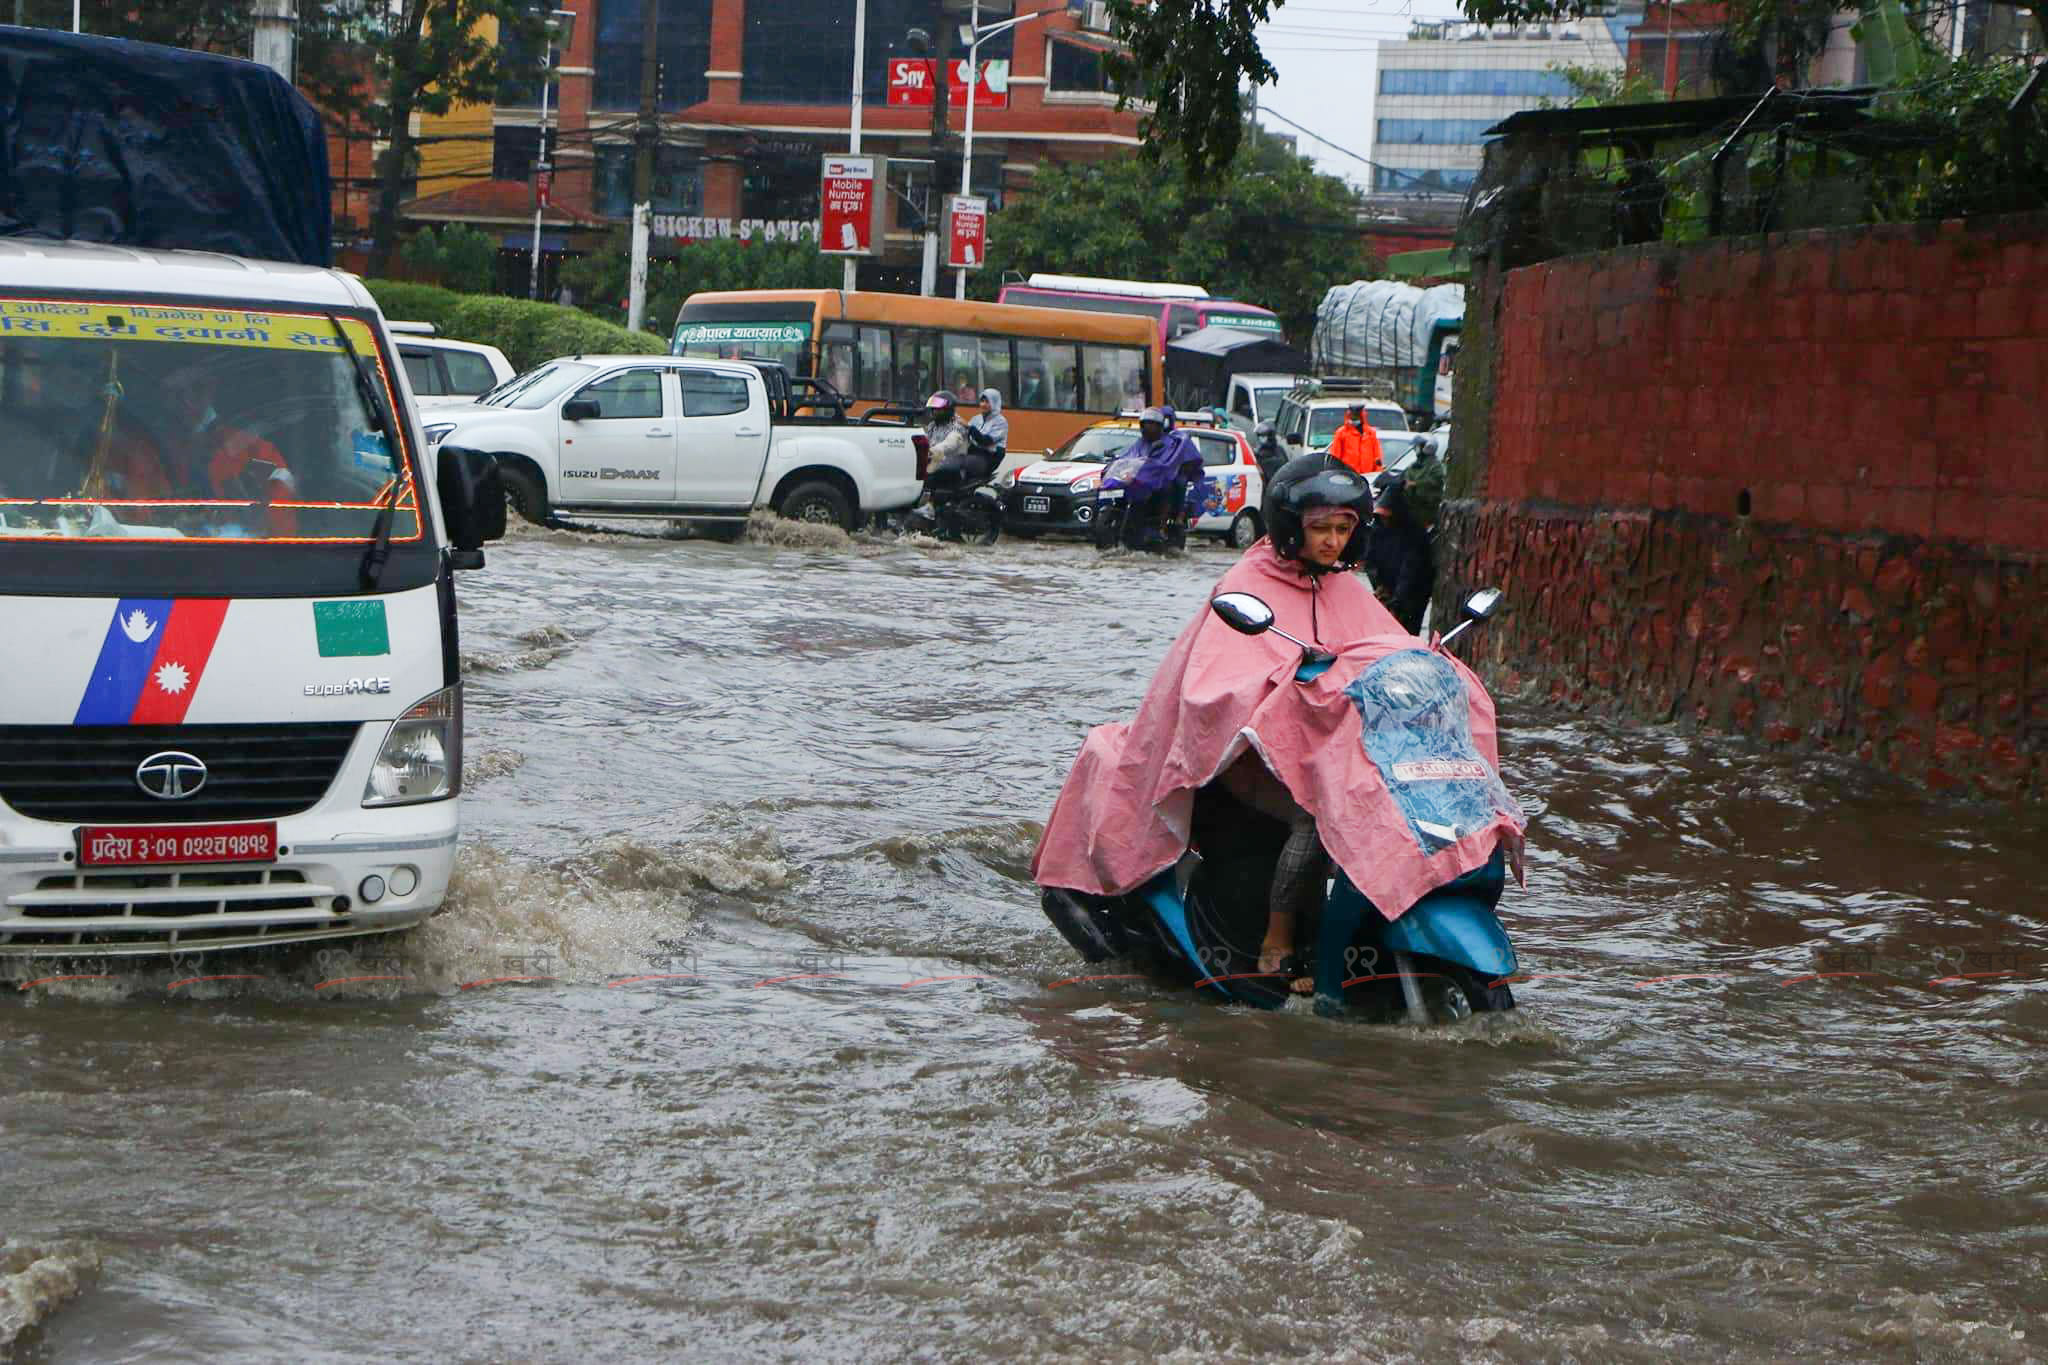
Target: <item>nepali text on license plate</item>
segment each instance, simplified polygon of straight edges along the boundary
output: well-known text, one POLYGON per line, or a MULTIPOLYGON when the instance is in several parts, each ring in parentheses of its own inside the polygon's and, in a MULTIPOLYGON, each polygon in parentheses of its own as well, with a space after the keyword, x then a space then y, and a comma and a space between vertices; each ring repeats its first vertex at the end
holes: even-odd
POLYGON ((1028 514, 1049 514, 1051 510, 1051 499, 1046 496, 1027 496, 1023 501, 1023 510, 1028 514))
POLYGON ((83 827, 79 831, 79 865, 89 867, 269 861, 277 859, 276 822, 196 825, 83 827))

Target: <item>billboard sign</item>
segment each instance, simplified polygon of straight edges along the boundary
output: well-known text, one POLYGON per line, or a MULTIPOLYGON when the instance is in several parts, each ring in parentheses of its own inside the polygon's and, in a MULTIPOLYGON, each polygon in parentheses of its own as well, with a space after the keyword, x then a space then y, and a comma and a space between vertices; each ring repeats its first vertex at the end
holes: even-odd
MULTIPOLYGON (((895 58, 888 61, 887 104, 892 107, 931 107, 934 97, 934 61, 928 58, 895 58)), ((1006 59, 981 62, 981 77, 975 86, 976 107, 986 109, 1007 109, 1010 64, 1006 59)), ((963 108, 967 93, 967 62, 963 60, 949 61, 949 107, 963 108)))
POLYGON ((883 209, 886 180, 886 158, 828 153, 822 158, 818 249, 821 253, 854 256, 878 255, 883 245, 883 209))
POLYGON ((987 201, 984 197, 955 195, 948 198, 947 220, 948 268, 961 269, 979 269, 985 262, 986 250, 987 201))

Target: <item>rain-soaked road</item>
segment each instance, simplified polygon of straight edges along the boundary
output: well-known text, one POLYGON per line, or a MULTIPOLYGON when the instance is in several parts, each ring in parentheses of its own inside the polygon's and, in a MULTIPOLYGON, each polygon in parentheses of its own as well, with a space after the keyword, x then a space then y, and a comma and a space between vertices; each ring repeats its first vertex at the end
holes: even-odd
POLYGON ((1222 1010, 1131 981, 1054 985, 1080 966, 1039 914, 1025 874, 1036 831, 1088 723, 1127 715, 1161 653, 1228 559, 1101 563, 1081 547, 720 544, 525 532, 463 581, 473 789, 453 906, 424 930, 347 954, 273 961, 273 980, 177 987, 162 969, 0 994, 0 1339, 23 1361, 1166 1358, 2027 1360, 2048 1357, 2047 824, 2039 812, 1942 806, 1848 770, 1504 707, 1505 775, 1532 809, 1530 885, 1503 904, 1530 981, 1516 1015, 1428 1033, 1222 1010))

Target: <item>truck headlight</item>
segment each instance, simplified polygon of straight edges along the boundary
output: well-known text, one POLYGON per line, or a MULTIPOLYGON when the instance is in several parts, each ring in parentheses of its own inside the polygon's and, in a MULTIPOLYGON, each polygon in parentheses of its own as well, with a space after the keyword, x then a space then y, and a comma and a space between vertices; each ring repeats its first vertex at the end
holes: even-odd
POLYGON ((451 433, 456 429, 456 423, 439 423, 425 426, 422 431, 429 446, 437 446, 451 433))
POLYGON ((361 800, 364 807, 402 805, 446 799, 457 795, 461 785, 462 688, 458 684, 423 698, 392 723, 374 762, 361 800))

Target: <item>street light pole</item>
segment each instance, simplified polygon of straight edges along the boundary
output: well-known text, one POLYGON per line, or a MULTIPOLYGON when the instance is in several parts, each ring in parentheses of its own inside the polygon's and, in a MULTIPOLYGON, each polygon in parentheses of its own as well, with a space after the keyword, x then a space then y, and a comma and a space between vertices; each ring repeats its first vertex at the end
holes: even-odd
MULTIPOLYGON (((850 155, 858 155, 861 150, 864 92, 866 0, 856 0, 850 120, 850 155)), ((853 292, 857 289, 857 258, 850 256, 843 261, 842 291, 853 292)))
MULTIPOLYGON (((978 49, 982 35, 979 20, 979 0, 972 0, 969 25, 970 37, 966 91, 964 146, 962 159, 960 195, 965 198, 970 192, 975 113, 980 72, 978 49)), ((966 267, 956 270, 956 300, 964 300, 967 276, 966 267)))
MULTIPOLYGON (((983 38, 998 35, 1031 20, 1059 11, 1058 7, 1027 13, 983 27, 979 24, 979 0, 972 0, 969 28, 970 32, 964 140, 960 194, 963 198, 971 193, 971 170, 974 135, 976 95, 981 75, 977 48, 983 38)), ((964 300, 968 270, 963 267, 956 271, 956 300, 964 300)), ((938 79, 943 82, 946 78, 943 71, 938 79)))
MULTIPOLYGON (((573 31, 574 13, 566 10, 554 10, 549 13, 547 20, 547 41, 543 62, 538 153, 535 172, 537 181, 541 167, 547 165, 550 81, 553 68, 553 52, 558 26, 562 31, 565 48, 569 34, 573 31)), ((543 208, 536 183, 536 192, 529 287, 529 299, 538 299, 540 272, 541 234, 543 208)))

